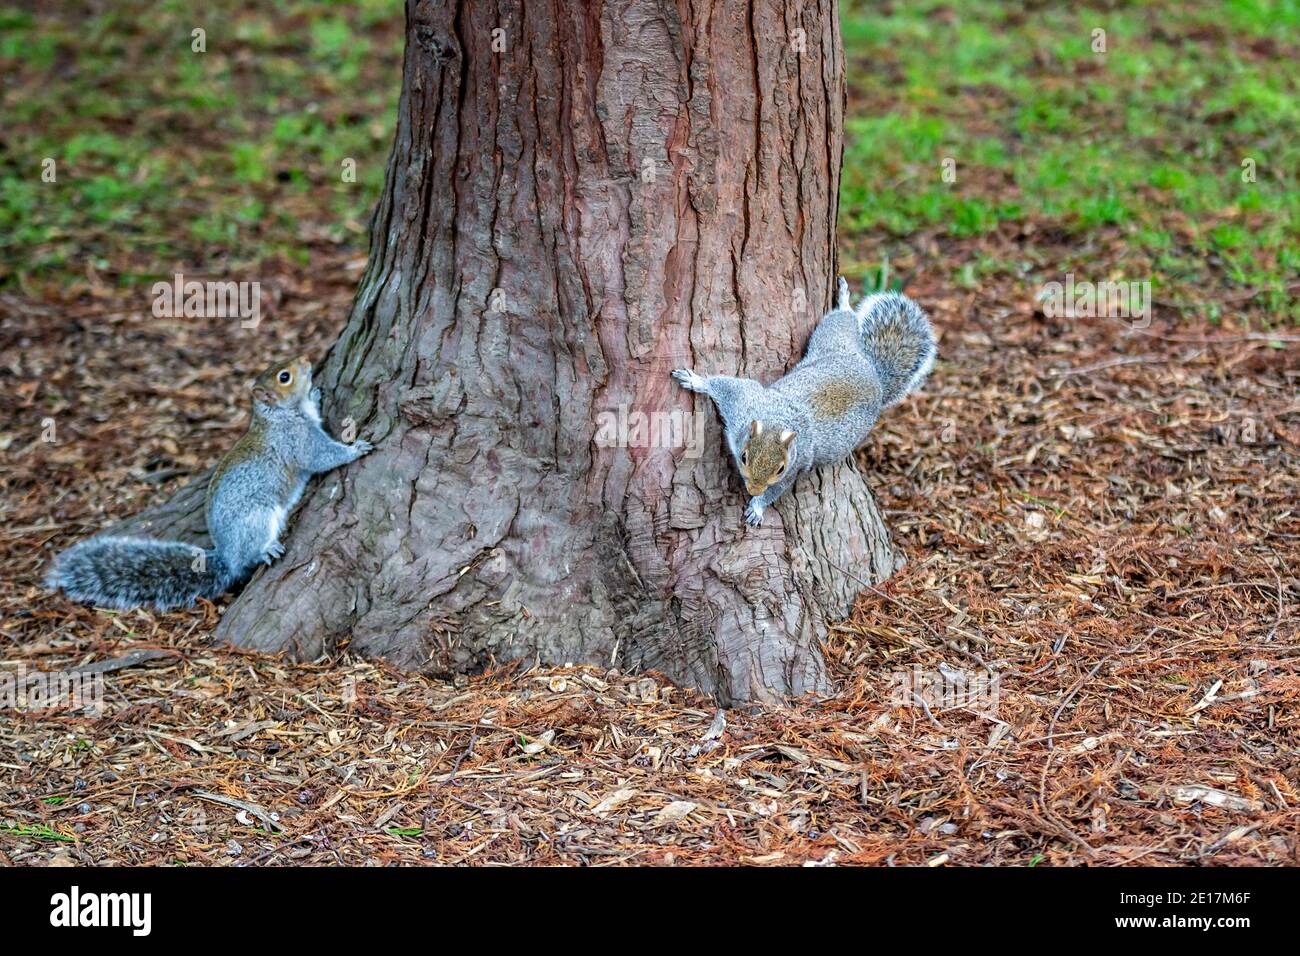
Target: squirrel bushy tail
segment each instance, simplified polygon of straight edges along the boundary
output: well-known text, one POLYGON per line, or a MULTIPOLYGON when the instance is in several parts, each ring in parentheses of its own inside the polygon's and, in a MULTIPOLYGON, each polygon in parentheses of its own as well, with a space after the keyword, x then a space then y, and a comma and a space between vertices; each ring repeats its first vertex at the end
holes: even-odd
POLYGON ((300 499, 309 479, 355 461, 374 448, 364 439, 345 444, 332 439, 322 427, 319 408, 320 390, 312 385, 311 364, 304 356, 266 368, 252 383, 253 415, 247 433, 222 457, 207 483, 205 522, 215 547, 206 551, 179 541, 103 535, 80 542, 58 556, 46 578, 47 586, 83 603, 123 609, 147 604, 163 610, 191 606, 197 598, 215 598, 247 576, 260 563, 268 564, 285 553, 280 538, 286 519, 300 499))
POLYGON ((886 292, 867 296, 858 307, 857 314, 864 352, 876 366, 882 385, 882 408, 894 405, 920 386, 930 371, 937 353, 936 341, 930 324, 923 310, 912 300, 896 292, 886 292))
POLYGON ((73 599, 100 607, 125 608, 150 605, 162 610, 191 606, 198 597, 212 598, 221 594, 232 584, 237 571, 230 569, 215 550, 204 550, 181 542, 141 538, 104 536, 82 541, 61 554, 47 575, 45 584, 52 589, 61 588, 73 599))

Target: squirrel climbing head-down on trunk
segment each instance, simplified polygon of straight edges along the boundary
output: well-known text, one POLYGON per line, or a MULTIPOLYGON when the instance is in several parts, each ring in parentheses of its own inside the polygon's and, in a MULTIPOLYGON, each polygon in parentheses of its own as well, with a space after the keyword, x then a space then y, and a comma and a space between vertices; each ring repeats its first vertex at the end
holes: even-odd
POLYGON ((192 605, 198 597, 214 598, 250 575, 259 563, 269 564, 284 552, 279 539, 289 513, 300 499, 308 479, 355 460, 373 449, 366 440, 345 444, 333 440, 321 427, 318 389, 312 386, 311 365, 304 357, 263 370, 252 386, 253 415, 247 432, 220 461, 208 484, 205 521, 214 546, 207 551, 181 542, 132 537, 98 536, 81 541, 58 556, 46 576, 46 585, 82 603, 122 609, 145 605, 164 610, 192 605))
POLYGON ((750 499, 744 514, 749 524, 760 525, 765 509, 787 491, 799 475, 817 466, 840 461, 862 445, 883 409, 895 404, 920 387, 931 370, 937 351, 933 330, 924 312, 909 297, 893 292, 870 294, 853 310, 846 280, 839 278, 836 308, 824 315, 810 337, 804 358, 786 375, 766 388, 755 380, 725 376, 702 376, 689 369, 677 369, 671 374, 685 388, 711 397, 723 420, 727 442, 750 499))

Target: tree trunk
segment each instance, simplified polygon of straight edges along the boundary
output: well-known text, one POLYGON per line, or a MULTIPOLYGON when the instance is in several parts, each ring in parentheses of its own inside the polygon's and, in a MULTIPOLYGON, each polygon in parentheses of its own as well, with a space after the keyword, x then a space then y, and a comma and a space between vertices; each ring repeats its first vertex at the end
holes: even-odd
MULTIPOLYGON (((258 575, 226 611, 217 635, 238 645, 313 657, 341 646, 441 675, 517 658, 655 669, 677 682, 712 691, 723 704, 829 689, 819 645, 828 617, 844 617, 863 583, 883 581, 901 564, 864 480, 850 462, 809 475, 753 529, 742 523, 743 491, 710 401, 679 388, 669 374, 679 366, 771 380, 793 365, 832 292, 844 97, 842 56, 834 1, 670 4, 633 0, 494 4, 414 1, 407 6, 407 44, 397 132, 372 230, 370 261, 349 321, 317 374, 331 431, 350 418, 377 450, 316 483, 290 526, 285 556, 258 575), (702 422, 704 443, 691 449, 635 426, 611 448, 599 430, 638 411, 677 425, 702 422)), ((195 493, 184 490, 172 504, 129 523, 155 534, 194 529, 195 493)))

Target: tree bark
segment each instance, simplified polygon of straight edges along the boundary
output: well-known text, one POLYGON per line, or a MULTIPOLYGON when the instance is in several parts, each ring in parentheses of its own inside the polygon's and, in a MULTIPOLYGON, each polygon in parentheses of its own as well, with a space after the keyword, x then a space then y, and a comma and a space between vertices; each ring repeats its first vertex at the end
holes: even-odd
MULTIPOLYGON (((225 612, 217 636, 242 646, 314 657, 341 647, 440 675, 518 658, 654 669, 730 704, 829 690, 819 645, 828 617, 844 617, 863 584, 884 580, 901 564, 865 482, 851 462, 805 476, 756 529, 742 523, 743 493, 710 401, 679 388, 669 375, 676 366, 772 380, 797 361, 811 327, 830 302, 842 140, 844 69, 834 0, 672 3, 635 0, 472 3, 409 2, 403 87, 386 185, 371 225, 371 255, 349 320, 317 374, 331 431, 349 418, 377 448, 370 456, 317 482, 290 527, 285 556, 257 576, 225 612), (705 428, 701 455, 633 433, 619 448, 597 442, 598 423, 621 411, 700 416, 705 428)), ((123 528, 202 541, 199 496, 189 490, 123 528)))

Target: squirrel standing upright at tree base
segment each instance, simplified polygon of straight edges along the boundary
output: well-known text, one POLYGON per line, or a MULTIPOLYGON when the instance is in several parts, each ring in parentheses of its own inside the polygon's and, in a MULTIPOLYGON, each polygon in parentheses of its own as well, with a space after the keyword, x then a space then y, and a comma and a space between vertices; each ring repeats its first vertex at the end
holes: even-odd
POLYGON ((309 478, 353 461, 372 450, 370 443, 361 440, 348 445, 335 441, 322 429, 318 405, 320 392, 312 387, 311 364, 304 358, 265 369, 252 385, 253 415, 248 431, 221 460, 208 483, 205 520, 214 546, 208 551, 177 541, 111 536, 93 537, 76 544, 57 557, 45 580, 52 590, 62 589, 74 600, 103 607, 126 608, 149 605, 163 610, 191 605, 198 597, 213 598, 248 576, 260 561, 268 564, 284 553, 279 538, 289 512, 298 502, 309 478))
POLYGON ((759 525, 766 509, 792 486, 799 473, 846 458, 863 443, 884 408, 894 405, 920 386, 930 371, 937 353, 934 333, 923 311, 908 297, 892 292, 869 295, 852 311, 847 281, 840 277, 836 308, 823 317, 810 337, 804 358, 785 376, 766 388, 757 381, 727 376, 702 376, 688 369, 678 369, 671 374, 684 388, 711 396, 723 419, 727 442, 750 497, 744 516, 751 525, 759 525))

